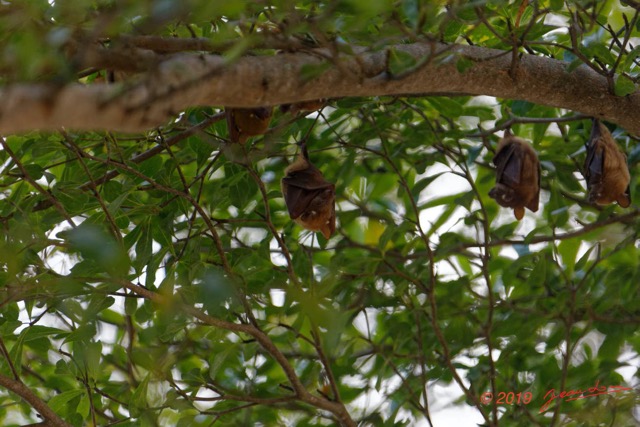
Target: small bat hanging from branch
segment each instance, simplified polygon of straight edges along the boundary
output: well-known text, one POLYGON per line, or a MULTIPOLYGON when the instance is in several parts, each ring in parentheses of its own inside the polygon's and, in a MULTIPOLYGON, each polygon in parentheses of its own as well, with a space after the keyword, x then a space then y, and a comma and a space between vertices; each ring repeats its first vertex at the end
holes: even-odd
POLYGON ((587 153, 584 166, 587 185, 589 202, 604 205, 616 202, 622 207, 627 208, 631 202, 629 186, 630 180, 630 175, 625 155, 617 145, 607 127, 598 120, 594 119, 590 138, 586 145, 587 153))
POLYGON ((310 112, 317 111, 323 108, 326 103, 326 99, 318 99, 320 100, 304 101, 292 104, 286 104, 280 105, 280 110, 284 113, 288 112, 295 115, 301 112, 310 112))
POLYGON ((237 142, 243 144, 247 141, 249 137, 261 135, 267 131, 273 112, 273 108, 261 107, 259 108, 244 109, 240 108, 229 108, 225 109, 229 138, 233 142, 237 142))
POLYGON ((540 184, 540 164, 536 152, 527 142, 515 136, 507 135, 499 142, 493 162, 496 166, 496 186, 489 191, 489 196, 497 201, 499 205, 514 209, 514 215, 518 221, 523 218, 525 207, 534 212, 538 211, 540 184))
POLYGON ((320 170, 310 163, 306 143, 301 143, 301 150, 296 160, 286 168, 284 177, 281 182, 282 190, 290 218, 307 230, 321 232, 328 240, 335 230, 335 186, 324 178, 320 170))

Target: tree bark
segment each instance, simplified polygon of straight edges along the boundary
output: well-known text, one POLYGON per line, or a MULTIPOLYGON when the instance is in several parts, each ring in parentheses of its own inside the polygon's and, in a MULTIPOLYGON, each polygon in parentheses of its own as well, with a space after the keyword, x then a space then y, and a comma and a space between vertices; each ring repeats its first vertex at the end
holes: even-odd
POLYGON ((624 97, 612 95, 606 78, 584 64, 568 73, 568 63, 549 58, 525 54, 513 62, 511 52, 466 45, 447 45, 436 42, 392 46, 382 51, 334 55, 325 50, 264 56, 245 56, 230 64, 220 55, 178 54, 171 56, 143 75, 135 83, 82 85, 75 83, 62 86, 43 84, 13 84, 0 89, 0 132, 4 134, 18 133, 32 130, 53 131, 63 128, 81 130, 108 130, 130 132, 144 131, 166 123, 188 107, 205 106, 251 107, 283 104, 325 98, 360 97, 391 95, 423 96, 432 95, 486 95, 529 102, 571 110, 616 123, 631 133, 640 135, 640 91, 624 97), (412 56, 420 65, 400 76, 389 74, 389 54, 392 50, 401 51, 412 56), (455 63, 464 58, 472 66, 460 72, 455 63), (316 76, 304 79, 309 70, 324 70, 316 76))
POLYGON ((43 401, 28 387, 20 381, 1 375, 0 376, 0 385, 6 388, 21 397, 27 402, 47 420, 44 425, 55 427, 71 427, 71 425, 66 422, 61 418, 43 401))

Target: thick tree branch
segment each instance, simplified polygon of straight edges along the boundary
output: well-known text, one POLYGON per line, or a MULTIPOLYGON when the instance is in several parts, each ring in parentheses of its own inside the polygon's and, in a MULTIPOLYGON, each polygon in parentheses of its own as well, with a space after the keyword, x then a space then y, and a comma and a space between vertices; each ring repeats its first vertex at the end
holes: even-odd
POLYGON ((6 388, 19 396, 27 402, 41 415, 48 421, 45 425, 57 427, 70 427, 70 424, 67 423, 62 419, 43 401, 39 397, 35 395, 33 391, 22 382, 2 375, 0 375, 0 385, 6 388))
POLYGON ((219 55, 178 54, 161 63, 140 81, 130 86, 99 84, 88 86, 77 84, 58 86, 42 84, 15 84, 0 89, 0 132, 7 134, 32 130, 55 130, 61 127, 82 130, 103 129, 134 132, 146 130, 165 123, 187 107, 210 105, 245 107, 291 103, 306 100, 355 96, 464 94, 495 96, 501 98, 524 100, 543 105, 568 109, 616 123, 633 133, 640 135, 640 91, 622 98, 610 93, 607 79, 584 65, 568 73, 568 63, 544 57, 522 54, 515 79, 511 77, 512 59, 510 52, 473 46, 432 43, 416 43, 389 47, 412 55, 420 66, 396 79, 388 73, 388 51, 362 52, 356 55, 330 57, 325 49, 307 53, 286 53, 281 55, 244 57, 230 65, 219 55), (472 62, 472 66, 461 73, 455 65, 461 58, 472 62), (313 68, 325 71, 312 78, 302 78, 313 68))

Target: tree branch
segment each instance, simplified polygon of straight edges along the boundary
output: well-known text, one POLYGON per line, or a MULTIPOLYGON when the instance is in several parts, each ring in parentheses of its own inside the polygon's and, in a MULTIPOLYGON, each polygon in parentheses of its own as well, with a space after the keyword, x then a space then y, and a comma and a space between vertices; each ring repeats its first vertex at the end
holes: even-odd
MULTIPOLYGON (((265 333, 253 325, 245 324, 237 324, 213 317, 192 306, 182 305, 184 312, 206 324, 236 333, 245 333, 251 336, 270 354, 283 370, 289 381, 298 399, 312 406, 331 412, 344 427, 355 427, 356 425, 344 405, 340 402, 335 402, 315 396, 306 390, 292 366, 284 355, 265 333)), ((158 304, 163 305, 167 303, 165 297, 159 294, 125 280, 120 280, 116 282, 137 294, 158 304)))
POLYGON ((57 427, 71 427, 71 425, 67 423, 61 418, 42 400, 30 389, 23 383, 0 374, 0 385, 6 388, 19 396, 26 401, 42 416, 48 421, 45 425, 57 427))
POLYGON ((538 104, 567 109, 616 123, 632 133, 640 135, 640 91, 622 98, 610 93, 607 79, 585 65, 568 72, 568 62, 522 53, 515 79, 509 73, 513 66, 510 52, 473 46, 430 43, 390 46, 385 50, 332 57, 324 50, 319 49, 309 53, 287 53, 271 56, 246 56, 231 65, 219 55, 177 54, 159 64, 137 83, 111 85, 105 84, 56 86, 52 84, 13 84, 0 89, 0 133, 14 133, 35 130, 51 131, 63 127, 81 130, 105 129, 129 132, 140 132, 165 123, 187 107, 211 105, 238 107, 274 105, 324 98, 395 95, 488 95, 502 98, 523 100, 538 104), (391 79, 387 69, 387 57, 389 49, 405 52, 416 59, 416 63, 423 64, 401 79, 391 79), (456 64, 462 58, 474 64, 464 71, 458 71, 456 64), (309 70, 315 67, 321 74, 305 80, 309 70))

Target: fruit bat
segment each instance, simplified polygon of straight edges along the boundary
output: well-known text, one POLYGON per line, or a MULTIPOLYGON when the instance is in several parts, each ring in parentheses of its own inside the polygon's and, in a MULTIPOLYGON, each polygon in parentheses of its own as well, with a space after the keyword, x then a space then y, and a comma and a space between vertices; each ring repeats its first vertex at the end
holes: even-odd
POLYGON ((540 164, 535 151, 528 143, 517 137, 509 135, 500 140, 493 162, 496 166, 496 186, 489 191, 489 196, 497 201, 499 205, 514 209, 514 215, 518 221, 523 218, 525 207, 534 212, 538 211, 540 184, 540 164))
POLYGON ((284 177, 281 182, 282 190, 290 218, 307 230, 314 231, 320 231, 327 240, 335 230, 335 186, 324 178, 320 170, 310 163, 306 144, 302 143, 297 159, 286 168, 284 177))
POLYGON ((243 144, 252 136, 256 136, 264 134, 267 130, 274 110, 270 107, 261 107, 259 108, 244 109, 242 108, 227 108, 225 111, 230 141, 243 144))
POLYGON ((318 100, 306 101, 292 104, 284 104, 280 106, 280 110, 284 113, 289 112, 294 115, 300 112, 311 112, 319 110, 323 108, 325 104, 326 100, 322 99, 318 100))
POLYGON ((587 155, 584 166, 587 185, 589 202, 604 205, 616 202, 622 207, 627 208, 631 202, 629 187, 630 177, 625 155, 617 145, 607 127, 598 120, 594 119, 590 138, 586 145, 587 155))

